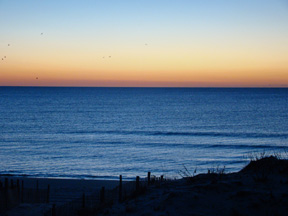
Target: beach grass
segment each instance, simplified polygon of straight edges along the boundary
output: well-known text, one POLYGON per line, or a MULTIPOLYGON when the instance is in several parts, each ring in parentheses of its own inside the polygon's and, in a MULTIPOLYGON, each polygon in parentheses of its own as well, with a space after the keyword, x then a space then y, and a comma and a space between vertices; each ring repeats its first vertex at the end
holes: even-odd
MULTIPOLYGON (((119 199, 119 181, 99 180, 83 180, 35 178, 27 178, 21 177, 20 181, 24 180, 27 188, 33 188, 46 189, 48 184, 51 187, 49 203, 22 203, 5 211, 5 215, 31 215, 33 212, 37 215, 53 214, 57 215, 209 215, 225 215, 229 216, 240 215, 288 215, 288 160, 283 158, 278 155, 262 155, 255 157, 241 170, 235 173, 225 173, 225 167, 212 169, 209 173, 203 173, 197 174, 196 167, 191 173, 184 165, 184 169, 181 173, 183 178, 176 180, 165 181, 162 177, 156 178, 148 184, 145 178, 141 180, 141 186, 138 185, 139 192, 137 192, 137 182, 130 182, 127 187, 121 186, 122 190, 121 193, 122 199, 119 199), (104 200, 96 205, 96 200, 100 201, 101 189, 105 188, 104 200)), ((0 177, 1 183, 7 178, 16 182, 16 177, 12 176, 0 177)))

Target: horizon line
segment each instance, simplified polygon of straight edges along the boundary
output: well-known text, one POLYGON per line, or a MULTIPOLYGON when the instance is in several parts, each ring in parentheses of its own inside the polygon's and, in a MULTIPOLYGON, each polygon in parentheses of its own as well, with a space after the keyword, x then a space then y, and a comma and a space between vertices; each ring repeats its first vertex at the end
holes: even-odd
POLYGON ((18 85, 12 86, 1 86, 0 84, 0 88, 6 87, 9 88, 216 88, 214 89, 221 88, 232 88, 237 89, 235 88, 242 89, 249 89, 255 88, 253 89, 259 88, 257 89, 264 88, 268 88, 266 89, 273 88, 288 88, 288 86, 194 86, 188 87, 190 86, 71 86, 47 86, 22 86, 18 85))

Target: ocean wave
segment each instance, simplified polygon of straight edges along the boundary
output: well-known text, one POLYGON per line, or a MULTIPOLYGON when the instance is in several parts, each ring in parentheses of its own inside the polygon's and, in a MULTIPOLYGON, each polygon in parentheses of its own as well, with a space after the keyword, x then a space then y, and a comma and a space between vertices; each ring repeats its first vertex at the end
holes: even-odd
POLYGON ((249 150, 253 149, 258 150, 256 149, 275 150, 283 150, 287 149, 288 151, 288 146, 280 145, 272 145, 267 144, 263 145, 255 144, 257 145, 249 144, 178 144, 174 143, 170 144, 164 143, 144 143, 146 144, 141 144, 142 146, 144 145, 156 147, 165 147, 169 146, 169 148, 193 148, 208 149, 212 148, 213 149, 251 149, 249 150))
POLYGON ((245 144, 237 144, 225 145, 217 144, 213 144, 211 145, 206 145, 207 148, 221 148, 238 149, 265 149, 270 150, 268 149, 275 150, 280 150, 288 148, 288 146, 282 146, 284 145, 279 146, 271 145, 261 145, 245 144))
POLYGON ((89 135, 94 134, 125 135, 129 135, 150 136, 181 136, 208 137, 228 137, 249 138, 280 138, 287 139, 288 137, 288 133, 274 133, 272 132, 262 133, 250 132, 252 133, 246 132, 237 132, 239 133, 231 132, 212 132, 214 131, 208 132, 203 132, 199 131, 191 132, 186 132, 158 131, 140 131, 112 130, 102 131, 98 130, 100 131, 73 131, 69 133, 72 134, 85 134, 89 135))

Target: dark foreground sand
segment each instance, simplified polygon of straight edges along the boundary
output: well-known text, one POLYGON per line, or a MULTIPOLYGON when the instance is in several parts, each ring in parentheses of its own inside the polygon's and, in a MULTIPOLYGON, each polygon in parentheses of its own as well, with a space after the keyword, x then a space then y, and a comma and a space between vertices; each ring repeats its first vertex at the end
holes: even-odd
POLYGON ((252 162, 240 172, 229 174, 201 174, 194 177, 165 183, 161 185, 149 187, 146 193, 143 195, 114 206, 103 211, 101 215, 171 215, 179 215, 208 216, 212 215, 229 216, 251 215, 255 216, 259 215, 268 216, 288 215, 288 160, 278 160, 275 158, 271 157, 262 159, 258 161, 252 162))
POLYGON ((59 206, 71 201, 82 197, 83 193, 88 196, 96 191, 99 191, 104 185, 107 190, 115 188, 119 183, 118 181, 108 180, 88 180, 66 179, 38 178, 20 177, 8 176, 1 176, 0 179, 3 185, 5 178, 8 178, 10 184, 11 179, 13 179, 15 184, 17 179, 21 180, 20 181, 20 185, 24 180, 24 188, 37 188, 37 180, 38 182, 38 189, 47 189, 50 184, 50 195, 48 204, 44 203, 38 204, 24 203, 19 206, 9 210, 7 212, 0 214, 0 216, 5 215, 9 216, 26 215, 42 215, 46 212, 52 208, 52 204, 59 206))
MULTIPOLYGON (((279 160, 273 157, 268 157, 251 163, 238 173, 224 174, 220 173, 200 174, 196 176, 173 181, 158 182, 148 187, 144 193, 103 209, 98 215, 184 215, 204 216, 215 215, 228 216, 251 215, 255 216, 260 215, 274 216, 288 215, 288 160, 279 160)), ((61 194, 73 198, 85 192, 93 191, 105 185, 106 188, 112 188, 118 185, 118 181, 61 180, 40 179, 39 186, 50 184, 52 193, 61 194)), ((42 215, 49 208, 51 208, 51 204, 43 204, 27 205, 23 204, 20 206, 10 210, 2 215, 42 215)), ((31 186, 36 184, 34 179, 30 179, 31 186)), ((53 197, 51 191, 51 199, 53 197)))
POLYGON ((8 178, 10 184, 10 179, 14 179, 14 185, 19 178, 21 185, 22 179, 24 182, 24 188, 37 188, 37 180, 39 189, 47 189, 49 183, 50 187, 50 203, 60 203, 67 200, 63 200, 60 198, 64 197, 70 200, 80 197, 84 192, 87 196, 95 190, 100 190, 103 185, 107 189, 111 189, 116 187, 119 183, 118 181, 108 180, 91 180, 67 179, 39 178, 21 177, 5 176, 1 176, 0 181, 4 182, 4 178, 8 178))

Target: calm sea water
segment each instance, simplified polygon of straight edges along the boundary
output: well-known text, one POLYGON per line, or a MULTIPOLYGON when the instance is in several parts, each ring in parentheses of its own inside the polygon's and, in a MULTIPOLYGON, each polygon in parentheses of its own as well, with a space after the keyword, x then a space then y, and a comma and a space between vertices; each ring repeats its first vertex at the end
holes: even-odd
POLYGON ((164 175, 172 177, 180 177, 178 172, 185 167, 193 172, 196 167, 199 172, 207 172, 207 168, 225 167, 228 172, 240 170, 248 162, 250 154, 256 154, 260 152, 285 152, 288 148, 288 89, 265 89, 191 88, 40 88, 32 87, 26 88, 0 87, 0 174, 28 175, 40 177, 91 178, 103 178, 110 179, 117 178, 121 174, 126 178, 131 178, 137 175, 144 176, 149 171, 156 175, 164 175))

